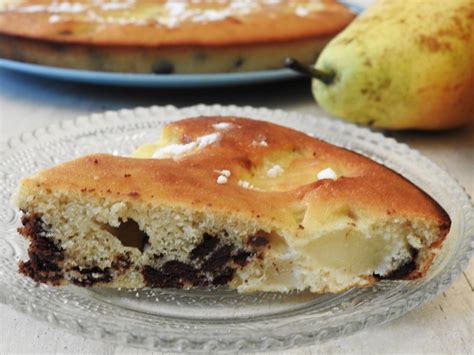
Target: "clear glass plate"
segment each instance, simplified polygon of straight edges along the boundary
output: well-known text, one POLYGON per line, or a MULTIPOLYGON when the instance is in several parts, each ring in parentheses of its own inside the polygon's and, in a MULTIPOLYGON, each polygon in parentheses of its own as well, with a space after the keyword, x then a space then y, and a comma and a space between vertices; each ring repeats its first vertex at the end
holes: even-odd
POLYGON ((474 215, 472 202, 459 184, 445 172, 417 152, 391 139, 363 128, 326 118, 248 107, 197 106, 181 109, 169 106, 107 112, 64 122, 31 132, 10 140, 0 150, 0 300, 23 312, 85 336, 136 346, 169 351, 229 351, 242 350, 257 351, 281 349, 305 345, 352 333, 398 317, 424 302, 449 286, 466 266, 474 248, 474 215), (305 292, 288 294, 262 293, 243 295, 224 289, 212 291, 83 289, 72 286, 57 288, 37 284, 17 274, 17 260, 27 257, 25 243, 17 234, 16 229, 19 224, 19 213, 10 204, 11 196, 20 178, 41 169, 88 153, 105 152, 116 154, 127 154, 140 144, 155 140, 162 126, 173 120, 198 115, 235 115, 264 119, 313 134, 334 144, 352 149, 388 166, 406 177, 430 194, 447 210, 452 220, 452 229, 441 251, 426 277, 416 281, 384 281, 371 288, 351 290, 342 294, 317 296, 305 292))

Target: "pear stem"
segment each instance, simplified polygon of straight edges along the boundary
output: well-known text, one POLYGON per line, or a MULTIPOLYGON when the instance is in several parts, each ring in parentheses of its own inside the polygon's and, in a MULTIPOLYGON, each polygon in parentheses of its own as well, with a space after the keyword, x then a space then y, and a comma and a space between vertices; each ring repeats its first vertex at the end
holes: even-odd
POLYGON ((305 65, 298 61, 292 58, 288 57, 284 59, 284 65, 288 68, 305 75, 318 80, 329 86, 334 80, 335 76, 335 72, 329 72, 314 68, 315 67, 305 65))

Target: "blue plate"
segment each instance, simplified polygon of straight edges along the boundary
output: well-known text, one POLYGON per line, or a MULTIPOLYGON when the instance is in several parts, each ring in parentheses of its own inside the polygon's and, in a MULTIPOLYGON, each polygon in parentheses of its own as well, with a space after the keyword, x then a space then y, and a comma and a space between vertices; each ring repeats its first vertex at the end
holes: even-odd
MULTIPOLYGON (((234 73, 198 74, 171 74, 173 75, 124 73, 90 71, 55 67, 27 63, 4 59, 0 59, 0 68, 4 68, 38 76, 61 80, 103 85, 135 87, 178 88, 205 87, 230 86, 236 85, 251 84, 275 81, 297 78, 301 75, 288 69, 234 73)), ((361 13, 366 6, 367 0, 345 0, 341 2, 347 5, 352 10, 357 13, 361 13)))
POLYGON ((44 77, 62 80, 104 85, 136 87, 178 88, 189 87, 205 87, 250 84, 288 79, 297 77, 300 75, 289 69, 284 69, 265 71, 234 73, 200 74, 173 74, 169 75, 104 72, 80 70, 54 67, 20 62, 4 59, 0 59, 0 68, 4 68, 44 77))

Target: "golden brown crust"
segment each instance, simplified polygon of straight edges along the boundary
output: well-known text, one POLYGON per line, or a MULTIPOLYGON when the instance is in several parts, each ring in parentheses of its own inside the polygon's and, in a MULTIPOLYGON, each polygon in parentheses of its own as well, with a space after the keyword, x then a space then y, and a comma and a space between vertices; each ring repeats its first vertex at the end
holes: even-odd
POLYGON ((240 72, 277 69, 282 67, 285 59, 290 52, 292 57, 308 65, 314 63, 317 56, 332 37, 326 37, 282 43, 256 44, 233 46, 205 47, 172 47, 164 48, 129 46, 101 46, 81 44, 68 44, 4 35, 0 35, 0 57, 22 62, 77 69, 99 71, 142 73, 169 74, 232 72, 240 72))
POLYGON ((287 128, 266 122, 232 117, 203 117, 183 120, 166 126, 165 133, 176 137, 184 144, 205 135, 218 132, 220 137, 216 142, 178 159, 140 159, 98 154, 88 156, 62 164, 23 181, 23 185, 40 186, 44 189, 66 191, 70 194, 90 194, 105 198, 118 199, 137 199, 150 204, 171 203, 199 209, 235 214, 272 221, 285 227, 296 227, 303 222, 295 216, 302 205, 308 210, 314 209, 320 213, 336 206, 349 206, 356 215, 360 211, 369 211, 375 218, 396 217, 420 218, 438 226, 442 232, 434 247, 438 246, 449 230, 450 222, 449 217, 443 209, 423 191, 393 171, 362 156, 287 128), (339 175, 336 180, 327 179, 317 180, 316 174, 329 166, 339 175), (268 170, 277 163, 285 169, 279 177, 267 177, 268 170), (232 174, 224 185, 216 182, 221 170, 229 170, 232 174), (230 127, 224 130, 217 130, 213 125, 223 122, 231 123, 230 127), (238 181, 250 181, 255 188, 243 188, 238 181), (257 144, 262 140, 266 142, 265 146, 257 144))
POLYGON ((52 6, 53 2, 49 0, 22 0, 16 5, 5 3, 0 9, 0 33, 10 35, 64 43, 106 45, 159 47, 174 46, 218 46, 282 42, 334 35, 344 28, 355 16, 352 12, 334 0, 323 0, 317 4, 308 0, 291 0, 272 5, 261 1, 249 2, 253 5, 246 10, 242 2, 230 1, 224 4, 216 2, 188 4, 186 9, 168 8, 167 1, 150 2, 137 0, 134 5, 120 9, 104 9, 90 1, 74 1, 76 8, 52 6), (207 8, 208 12, 202 12, 207 8))

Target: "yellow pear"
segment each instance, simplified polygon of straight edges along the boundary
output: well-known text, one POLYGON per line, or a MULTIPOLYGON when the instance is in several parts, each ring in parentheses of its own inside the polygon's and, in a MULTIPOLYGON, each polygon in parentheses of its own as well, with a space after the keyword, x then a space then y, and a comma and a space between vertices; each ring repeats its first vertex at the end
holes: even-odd
POLYGON ((453 128, 474 118, 474 0, 379 0, 327 45, 315 64, 316 71, 312 86, 314 96, 320 105, 330 113, 353 122, 389 129, 438 129, 453 128))

